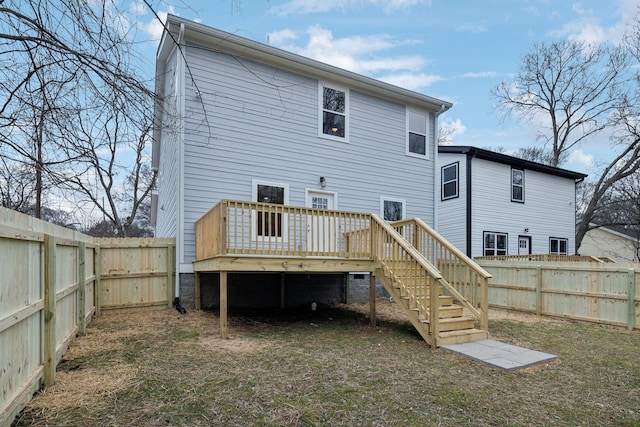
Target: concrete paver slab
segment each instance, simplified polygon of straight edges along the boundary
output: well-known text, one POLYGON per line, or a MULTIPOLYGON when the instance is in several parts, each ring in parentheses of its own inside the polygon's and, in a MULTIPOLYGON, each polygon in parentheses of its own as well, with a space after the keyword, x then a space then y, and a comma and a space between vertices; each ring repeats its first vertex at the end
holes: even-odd
POLYGON ((474 342, 441 346, 445 349, 469 357, 473 359, 502 369, 509 370, 521 368, 538 363, 547 362, 556 359, 557 355, 531 350, 525 348, 504 343, 495 340, 487 339, 474 342))

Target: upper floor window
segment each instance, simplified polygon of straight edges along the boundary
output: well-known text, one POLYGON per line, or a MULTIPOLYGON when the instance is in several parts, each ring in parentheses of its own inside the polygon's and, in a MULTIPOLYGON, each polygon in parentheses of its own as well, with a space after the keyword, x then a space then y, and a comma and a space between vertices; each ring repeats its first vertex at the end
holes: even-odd
POLYGON ((524 203, 524 170, 518 169, 511 169, 511 201, 524 203))
POLYGON ((556 238, 552 237, 550 240, 550 246, 549 253, 559 255, 567 255, 568 253, 567 246, 568 248, 568 239, 564 238, 556 238))
POLYGON ((458 197, 458 162, 445 166, 441 167, 441 199, 446 200, 458 197))
POLYGON ((349 102, 348 91, 340 88, 327 86, 323 84, 319 85, 320 91, 319 98, 321 103, 320 112, 321 136, 326 136, 342 140, 348 140, 348 118, 349 102))
POLYGON ((405 200, 385 197, 381 197, 381 214, 385 220, 390 222, 397 221, 404 219, 405 215, 405 200))
POLYGON ((427 124, 428 114, 424 112, 407 109, 407 130, 406 153, 408 155, 424 158, 428 158, 428 122, 427 124))
POLYGON ((485 256, 508 255, 508 235, 505 233, 488 232, 484 232, 483 255, 485 256))

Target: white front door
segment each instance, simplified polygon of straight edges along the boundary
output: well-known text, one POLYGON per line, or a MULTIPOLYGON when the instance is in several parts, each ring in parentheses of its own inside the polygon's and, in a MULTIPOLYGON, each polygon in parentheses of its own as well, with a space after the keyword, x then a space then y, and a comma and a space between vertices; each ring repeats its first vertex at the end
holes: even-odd
POLYGON ((519 236, 518 253, 520 255, 526 255, 531 254, 530 248, 531 244, 531 237, 529 236, 519 236))
POLYGON ((307 251, 316 252, 334 252, 338 249, 336 247, 335 224, 335 217, 326 215, 322 210, 332 210, 336 209, 336 193, 330 192, 311 190, 307 190, 306 206, 315 210, 307 219, 307 251))

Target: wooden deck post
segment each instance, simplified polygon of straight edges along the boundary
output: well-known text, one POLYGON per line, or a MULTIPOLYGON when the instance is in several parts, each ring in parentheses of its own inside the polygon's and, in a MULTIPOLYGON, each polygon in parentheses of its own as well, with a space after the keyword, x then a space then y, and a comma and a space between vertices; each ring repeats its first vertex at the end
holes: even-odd
POLYGON ((285 274, 281 272, 280 277, 280 308, 283 309, 285 308, 285 274))
POLYGON ((43 339, 44 353, 44 386, 50 386, 55 383, 56 363, 56 319, 55 315, 56 307, 56 240, 54 236, 46 234, 44 236, 44 335, 43 339))
POLYGON ((376 326, 376 291, 375 276, 372 271, 370 274, 369 292, 370 312, 370 326, 376 326))
POLYGON ((221 339, 227 339, 228 326, 227 311, 227 271, 220 271, 220 327, 221 339))
MULTIPOLYGON (((173 270, 174 262, 173 258, 174 248, 173 244, 169 243, 167 246, 167 266, 166 264, 167 272, 167 297, 168 307, 172 307, 175 293, 175 286, 173 278, 174 274, 173 270)), ((197 272, 196 274, 196 282, 197 280, 197 272)), ((196 296, 197 301, 198 296, 196 296)))
POLYGON ((195 309, 197 310, 201 310, 201 276, 199 272, 195 272, 195 309))
POLYGON ((78 335, 84 336, 86 332, 86 299, 85 268, 86 246, 86 242, 79 242, 78 249, 78 302, 77 300, 78 308, 78 335))

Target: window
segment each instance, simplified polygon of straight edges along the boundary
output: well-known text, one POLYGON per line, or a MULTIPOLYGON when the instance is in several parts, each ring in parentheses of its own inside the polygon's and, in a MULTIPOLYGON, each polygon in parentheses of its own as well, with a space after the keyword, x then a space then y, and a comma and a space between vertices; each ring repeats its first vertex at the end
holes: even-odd
POLYGON ((444 166, 441 169, 441 199, 446 200, 458 197, 458 162, 450 165, 444 166))
POLYGON ((325 136, 342 140, 348 140, 348 110, 349 104, 348 91, 320 84, 320 92, 319 97, 321 105, 320 110, 321 136, 325 136))
POLYGON ((568 255, 568 239, 564 238, 556 238, 552 237, 550 240, 550 246, 549 253, 557 255, 568 255))
POLYGON ((516 169, 511 169, 511 179, 512 183, 511 188, 511 201, 524 203, 524 170, 516 169))
POLYGON ((400 220, 405 218, 405 201, 401 199, 396 199, 384 197, 381 197, 381 214, 385 220, 391 222, 400 220))
POLYGON ((427 133, 428 125, 427 123, 428 117, 427 113, 413 110, 407 109, 407 141, 406 154, 417 157, 428 158, 428 137, 427 133))
POLYGON ((488 232, 484 232, 484 237, 483 252, 484 256, 507 255, 508 251, 507 250, 508 235, 506 233, 488 232))
MULTIPOLYGON (((263 237, 286 238, 287 222, 286 218, 283 218, 283 212, 274 212, 274 207, 260 206, 254 214, 254 228, 253 237, 263 237)), ((280 205, 284 205, 288 204, 288 185, 284 184, 279 184, 253 180, 253 200, 260 203, 264 203, 280 205)))

